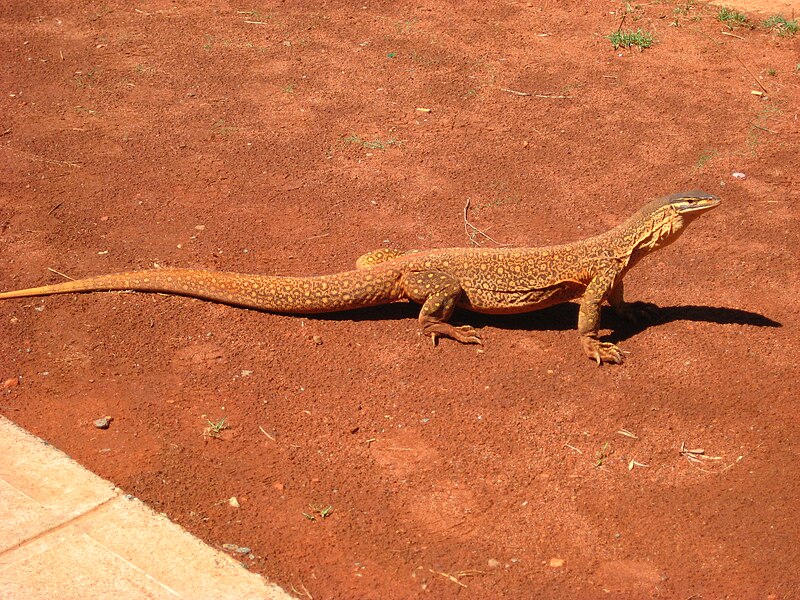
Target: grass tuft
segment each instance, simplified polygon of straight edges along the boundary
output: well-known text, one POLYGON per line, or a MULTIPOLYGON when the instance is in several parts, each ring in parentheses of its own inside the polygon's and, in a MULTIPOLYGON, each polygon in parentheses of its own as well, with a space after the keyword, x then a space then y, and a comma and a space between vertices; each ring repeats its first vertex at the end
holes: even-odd
POLYGON ((748 18, 745 14, 734 9, 731 9, 723 6, 718 9, 717 19, 724 24, 731 30, 734 26, 744 26, 748 23, 748 18))
POLYGON ((776 32, 781 37, 794 36, 800 29, 797 19, 788 20, 782 15, 778 14, 769 18, 763 22, 763 26, 776 32))
POLYGON ((641 50, 651 47, 653 43, 653 35, 640 29, 636 31, 625 31, 619 30, 605 37, 610 40, 615 50, 621 47, 628 48, 637 47, 641 50))

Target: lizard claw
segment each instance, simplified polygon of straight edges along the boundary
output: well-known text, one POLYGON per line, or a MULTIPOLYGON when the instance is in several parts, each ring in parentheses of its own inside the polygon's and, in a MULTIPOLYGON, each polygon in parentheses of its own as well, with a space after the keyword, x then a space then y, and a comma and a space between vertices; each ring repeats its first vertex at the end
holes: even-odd
POLYGON ((441 322, 427 324, 423 329, 424 333, 431 335, 435 345, 438 337, 447 337, 464 344, 476 344, 483 345, 479 334, 472 326, 466 325, 456 327, 447 323, 441 322))
POLYGON ((584 350, 588 357, 593 360, 600 366, 604 363, 622 364, 627 353, 617 346, 609 342, 601 342, 595 338, 587 337, 582 339, 584 350))

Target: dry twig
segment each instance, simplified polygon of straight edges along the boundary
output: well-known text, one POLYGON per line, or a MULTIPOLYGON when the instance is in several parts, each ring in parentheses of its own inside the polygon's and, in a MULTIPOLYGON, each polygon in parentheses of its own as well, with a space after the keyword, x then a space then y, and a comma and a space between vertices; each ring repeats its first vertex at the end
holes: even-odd
POLYGON ((471 576, 485 573, 482 571, 475 570, 459 571, 454 575, 442 572, 435 571, 432 569, 428 569, 432 573, 437 574, 446 578, 464 588, 467 588, 467 585, 463 583, 458 579, 471 576))
POLYGON ((531 96, 531 93, 519 91, 506 88, 498 88, 502 91, 516 95, 521 96, 526 96, 524 97, 531 96))
POLYGON ((56 274, 69 280, 74 281, 75 279, 54 269, 48 267, 49 271, 56 274))
POLYGON ((741 36, 734 34, 730 32, 725 31, 721 31, 722 34, 725 35, 739 39, 744 40, 745 38, 741 36))
POLYGON ((276 442, 275 438, 267 433, 260 425, 259 427, 260 431, 267 437, 271 440, 271 441, 276 442))
POLYGON ((463 210, 463 219, 465 231, 473 245, 481 246, 481 244, 476 237, 477 233, 499 246, 508 246, 508 244, 504 244, 496 240, 484 232, 473 225, 468 220, 468 212, 470 205, 472 199, 468 198, 463 210))

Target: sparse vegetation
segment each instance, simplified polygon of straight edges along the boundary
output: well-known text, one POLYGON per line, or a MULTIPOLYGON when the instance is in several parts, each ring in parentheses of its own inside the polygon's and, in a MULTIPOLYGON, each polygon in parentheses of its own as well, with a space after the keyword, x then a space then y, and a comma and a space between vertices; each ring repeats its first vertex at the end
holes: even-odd
POLYGON ((342 138, 343 142, 350 144, 354 144, 359 145, 366 149, 373 149, 384 150, 389 147, 395 145, 401 145, 402 141, 393 139, 383 140, 379 138, 370 141, 362 139, 362 138, 356 135, 351 135, 342 138))
POLYGON ((603 466, 604 461, 608 458, 609 454, 609 444, 610 443, 606 442, 598 453, 595 463, 596 468, 603 466))
POLYGON ((673 10, 673 14, 677 16, 685 16, 689 14, 690 9, 694 6, 695 2, 693 1, 687 1, 689 2, 678 3, 673 10))
POLYGON ((702 151, 697 161, 696 166, 698 169, 702 169, 705 165, 717 155, 717 151, 713 149, 707 149, 702 151))
POLYGON ((690 19, 690 12, 695 8, 696 2, 692 1, 678 3, 673 9, 672 13, 673 15, 673 20, 670 24, 670 26, 676 27, 680 26, 680 22, 681 18, 686 18, 695 21, 701 20, 702 16, 700 13, 694 14, 690 19))
POLYGON ((315 521, 319 518, 320 519, 324 519, 328 517, 333 511, 333 507, 330 505, 326 507, 321 507, 309 506, 310 513, 303 513, 303 516, 307 519, 311 521, 315 521))
POLYGON ((781 37, 792 36, 800 30, 797 19, 788 20, 782 15, 778 14, 769 18, 763 22, 763 26, 774 31, 781 37))
POLYGON ((653 36, 648 32, 638 29, 635 31, 625 31, 619 30, 605 37, 611 41, 615 50, 621 47, 628 48, 637 47, 641 50, 651 47, 653 43, 653 36))
POLYGON ((220 438, 220 432, 228 428, 226 421, 226 417, 224 417, 219 420, 215 422, 208 419, 208 426, 204 429, 203 433, 204 437, 220 438))
POLYGON ((230 125, 223 119, 220 119, 213 123, 211 127, 212 132, 225 136, 229 135, 238 131, 239 129, 238 127, 230 125))
POLYGON ((733 29, 734 26, 744 26, 748 23, 748 18, 745 14, 734 9, 731 9, 723 6, 718 9, 717 17, 719 21, 726 25, 729 29, 733 29))
POLYGON ((82 88, 86 87, 92 82, 96 72, 95 68, 86 72, 78 71, 74 74, 73 81, 77 88, 82 88))

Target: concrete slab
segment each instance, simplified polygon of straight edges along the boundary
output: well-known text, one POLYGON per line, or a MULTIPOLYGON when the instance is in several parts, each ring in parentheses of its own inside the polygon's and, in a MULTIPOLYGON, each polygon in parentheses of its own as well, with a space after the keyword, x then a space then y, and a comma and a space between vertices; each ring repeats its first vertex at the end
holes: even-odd
POLYGON ((211 598, 225 600, 287 600, 293 598, 279 587, 250 572, 229 556, 208 546, 162 515, 158 515, 138 500, 123 495, 109 483, 86 470, 59 451, 0 416, 0 454, 4 459, 0 466, 0 600, 25 600, 104 598, 124 599, 211 598))
POLYGON ((29 434, 6 419, 0 418, 0 456, 4 457, 0 463, 0 552, 70 520, 116 497, 113 485, 79 466, 67 456, 38 438, 29 434))

